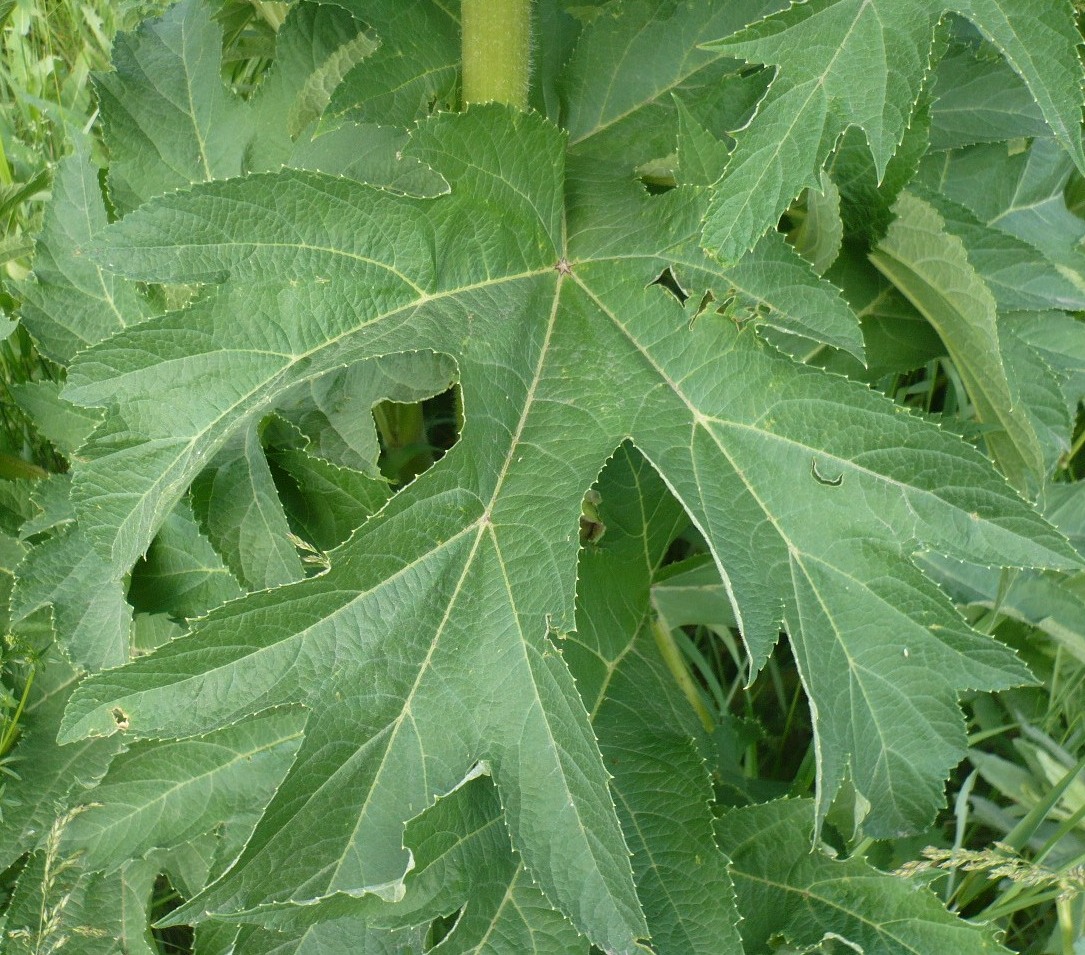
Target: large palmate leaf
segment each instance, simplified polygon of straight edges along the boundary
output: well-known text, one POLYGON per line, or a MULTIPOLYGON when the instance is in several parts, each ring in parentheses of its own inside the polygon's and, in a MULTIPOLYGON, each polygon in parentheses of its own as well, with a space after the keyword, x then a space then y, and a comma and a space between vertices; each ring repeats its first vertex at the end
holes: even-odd
POLYGON ((934 28, 943 14, 952 12, 968 18, 1003 55, 1027 86, 1052 133, 1085 172, 1085 158, 1080 131, 1082 68, 1076 49, 1079 39, 1071 3, 1063 0, 806 0, 711 45, 711 49, 777 68, 777 74, 751 123, 742 134, 713 202, 705 234, 705 244, 727 262, 737 259, 769 228, 803 187, 817 188, 817 174, 843 132, 850 126, 860 126, 870 147, 880 178, 907 128, 930 62, 934 28))
POLYGON ((1011 653, 969 630, 909 559, 921 547, 977 562, 1075 567, 1075 553, 966 445, 861 388, 791 362, 721 313, 696 311, 707 290, 725 298, 732 285, 698 249, 705 189, 686 185, 659 196, 605 185, 596 166, 563 168, 563 134, 537 116, 475 107, 420 124, 403 153, 435 169, 452 187, 447 196, 417 200, 335 177, 293 170, 204 185, 145 204, 109 230, 89 254, 142 281, 220 283, 188 310, 148 321, 83 354, 70 369, 69 399, 110 409, 75 477, 73 497, 100 556, 120 572, 140 554, 178 498, 219 449, 293 388, 347 363, 420 348, 455 356, 466 416, 460 443, 331 554, 327 574, 235 601, 197 622, 188 636, 83 684, 69 708, 63 738, 116 732, 159 738, 208 731, 275 703, 303 703, 312 709, 297 761, 232 869, 190 904, 194 918, 215 912, 254 919, 339 896, 399 897, 412 861, 402 826, 484 763, 494 777, 515 847, 532 879, 590 940, 610 951, 634 951, 648 932, 594 733, 555 639, 572 628, 579 500, 614 447, 630 436, 688 510, 713 551, 756 666, 786 627, 815 711, 823 813, 846 772, 869 805, 868 831, 883 835, 925 823, 941 800, 942 778, 964 750, 958 689, 1009 685, 1026 677, 1011 653), (691 293, 685 304, 655 281, 665 268, 691 293))
MULTIPOLYGON (((221 80, 223 34, 207 2, 185 0, 118 42, 114 71, 97 78, 107 167, 100 176, 83 150, 62 164, 23 309, 26 327, 67 378, 17 391, 73 468, 38 484, 33 503, 4 525, 3 590, 18 559, 9 621, 20 639, 50 639, 88 677, 60 713, 78 673, 59 662, 56 698, 31 708, 19 754, 43 768, 12 805, 8 861, 30 851, 8 911, 23 930, 74 883, 65 927, 133 950, 158 871, 189 901, 166 921, 194 924, 200 953, 468 951, 734 953, 767 939, 814 947, 824 935, 875 948, 887 935, 849 922, 837 900, 889 892, 885 878, 808 852, 839 792, 865 837, 890 837, 929 825, 966 739, 957 695, 1030 678, 1011 651, 968 627, 927 573, 984 604, 1000 567, 1029 568, 1018 579, 1063 586, 1082 558, 972 447, 860 386, 788 357, 820 361, 868 381, 924 363, 950 345, 998 465, 1031 493, 1061 464, 1081 390, 1080 324, 1062 312, 1083 300, 1079 223, 1063 190, 1080 153, 1077 36, 1068 3, 957 3, 1000 53, 961 22, 935 30, 948 2, 870 0, 539 0, 537 115, 489 105, 458 109, 459 5, 449 0, 298 0, 284 16, 256 87, 242 95, 221 80), (709 624, 753 679, 784 630, 811 709, 816 801, 726 813, 713 832, 712 800, 779 791, 777 781, 744 778, 716 745, 733 731, 722 691, 706 708, 667 635, 685 623, 709 624), (370 413, 378 402, 417 402, 438 397, 460 438, 435 466, 396 491, 370 413), (959 125, 953 79, 996 82, 1016 112, 959 125), (691 520, 708 551, 664 571, 674 537, 691 520), (788 899, 828 884, 805 924, 788 899), (764 904, 758 879, 786 880, 790 886, 764 904), (78 860, 49 886, 50 856, 78 860), (940 148, 989 143, 922 159, 933 136, 940 148), (926 74, 944 47, 953 51, 937 78, 926 74), (976 185, 985 156, 999 181, 976 185)), ((990 940, 932 905, 893 897, 939 938, 984 950, 990 940)), ((1015 616, 1033 621, 1039 597, 1013 590, 1015 616)))

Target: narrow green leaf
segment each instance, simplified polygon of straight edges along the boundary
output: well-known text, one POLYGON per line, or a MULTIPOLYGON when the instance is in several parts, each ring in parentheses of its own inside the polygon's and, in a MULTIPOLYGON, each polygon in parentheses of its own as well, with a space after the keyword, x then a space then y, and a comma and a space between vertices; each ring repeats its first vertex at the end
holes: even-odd
POLYGON ((237 579, 248 590, 266 589, 299 580, 304 576, 303 566, 294 543, 262 446, 259 423, 254 421, 209 464, 193 487, 194 508, 205 531, 237 579))
POLYGON ((799 254, 809 262, 817 274, 822 275, 834 262, 840 251, 843 238, 843 224, 840 212, 840 194, 831 178, 823 170, 821 174, 819 189, 807 189, 800 223, 789 233, 789 239, 799 254))
POLYGON ((1019 491, 1035 491, 1044 478, 1046 469, 1041 444, 1034 427, 1013 394, 998 333, 995 300, 969 260, 962 241, 947 231, 943 219, 932 205, 915 195, 904 193, 896 204, 897 217, 871 259, 881 272, 914 304, 940 335, 974 403, 979 420, 995 427, 984 436, 1003 472, 1019 491))
POLYGON ((608 533, 581 555, 578 589, 577 630, 565 640, 565 655, 592 716, 626 838, 632 852, 635 879, 651 935, 653 950, 661 955, 742 953, 727 858, 716 847, 709 808, 714 798, 703 754, 709 749, 703 728, 662 660, 653 638, 649 598, 651 581, 675 535, 685 526, 687 519, 657 473, 628 446, 624 446, 604 470, 598 485, 601 501, 598 508, 608 533))

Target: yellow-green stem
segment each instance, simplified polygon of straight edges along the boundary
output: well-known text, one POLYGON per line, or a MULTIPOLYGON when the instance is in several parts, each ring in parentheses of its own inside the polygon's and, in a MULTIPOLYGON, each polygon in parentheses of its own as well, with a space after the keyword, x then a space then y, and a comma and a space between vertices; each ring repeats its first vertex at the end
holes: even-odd
POLYGON ((19 723, 30 693, 36 670, 31 667, 22 691, 15 713, 6 723, 0 742, 0 757, 6 755, 12 747, 17 737, 19 723))
POLYGON ((530 42, 531 13, 530 0, 462 0, 461 12, 463 101, 465 106, 470 103, 501 102, 522 109, 527 107, 530 70, 530 42))
POLYGON ((714 728, 714 721, 690 673, 685 660, 670 631, 657 620, 652 623, 653 636, 664 661, 676 682, 700 720, 706 731, 711 732, 714 728))

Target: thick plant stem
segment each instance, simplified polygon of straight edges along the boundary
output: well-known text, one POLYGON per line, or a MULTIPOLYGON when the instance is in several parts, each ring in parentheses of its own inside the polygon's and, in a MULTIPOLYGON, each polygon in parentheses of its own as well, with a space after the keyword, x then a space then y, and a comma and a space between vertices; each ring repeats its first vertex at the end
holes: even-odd
POLYGON ((500 102, 522 109, 527 107, 530 63, 531 0, 461 0, 463 103, 500 102))

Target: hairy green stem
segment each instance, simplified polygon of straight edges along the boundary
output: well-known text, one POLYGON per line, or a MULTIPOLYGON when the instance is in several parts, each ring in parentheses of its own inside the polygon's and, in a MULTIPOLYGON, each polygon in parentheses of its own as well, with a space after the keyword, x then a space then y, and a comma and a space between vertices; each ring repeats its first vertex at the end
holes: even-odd
POLYGON ((530 70, 531 24, 530 0, 462 0, 461 10, 463 103, 500 102, 522 109, 527 107, 530 70))
POLYGON ((669 629, 656 620, 652 624, 652 632, 657 646, 669 670, 707 732, 712 732, 714 728, 714 720, 702 699, 699 691, 690 673, 686 662, 669 629))

